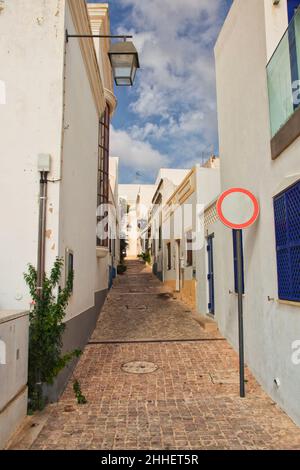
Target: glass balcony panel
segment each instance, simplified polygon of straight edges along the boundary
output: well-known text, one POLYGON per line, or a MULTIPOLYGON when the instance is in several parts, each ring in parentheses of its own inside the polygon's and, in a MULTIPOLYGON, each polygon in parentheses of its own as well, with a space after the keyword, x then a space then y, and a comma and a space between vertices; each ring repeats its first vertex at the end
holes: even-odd
POLYGON ((272 138, 276 133, 289 118, 292 114, 294 110, 293 107, 292 84, 291 77, 291 66, 289 48, 289 40, 288 35, 285 35, 268 65, 267 70, 268 82, 269 102, 270 112, 271 130, 272 138))
POLYGON ((296 52, 297 64, 298 76, 298 80, 300 80, 300 11, 298 11, 298 12, 295 16, 293 22, 294 20, 295 28, 295 38, 296 52))
POLYGON ((267 74, 269 101, 271 134, 272 138, 294 113, 300 104, 300 83, 299 79, 300 75, 300 10, 298 10, 267 66, 267 74))

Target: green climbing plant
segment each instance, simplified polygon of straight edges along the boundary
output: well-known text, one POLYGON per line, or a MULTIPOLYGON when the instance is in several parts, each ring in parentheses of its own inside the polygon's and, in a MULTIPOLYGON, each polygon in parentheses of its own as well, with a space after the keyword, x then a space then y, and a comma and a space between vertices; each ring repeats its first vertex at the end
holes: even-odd
POLYGON ((151 264, 151 255, 149 250, 146 251, 141 254, 137 256, 145 262, 145 263, 150 264, 151 264))
POLYGON ((74 273, 70 272, 66 285, 64 289, 59 289, 59 283, 64 262, 62 258, 57 258, 52 269, 49 278, 45 274, 42 288, 40 292, 38 291, 37 278, 37 272, 34 266, 30 264, 28 267, 28 272, 24 274, 25 281, 28 285, 33 302, 32 303, 33 307, 29 317, 30 322, 29 337, 29 367, 28 378, 29 400, 29 411, 42 410, 46 404, 46 400, 43 393, 43 384, 51 385, 59 373, 73 358, 81 356, 81 351, 75 350, 66 354, 62 354, 62 336, 66 326, 63 322, 67 305, 72 292, 74 273))
POLYGON ((78 380, 76 379, 73 384, 73 390, 76 398, 79 405, 88 403, 86 398, 82 393, 80 384, 78 380))

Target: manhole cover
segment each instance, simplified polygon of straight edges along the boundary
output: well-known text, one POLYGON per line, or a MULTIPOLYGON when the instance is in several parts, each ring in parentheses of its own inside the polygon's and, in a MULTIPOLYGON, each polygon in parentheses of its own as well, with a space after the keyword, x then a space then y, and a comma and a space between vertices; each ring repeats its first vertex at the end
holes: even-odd
POLYGON ((152 373, 158 370, 158 366, 155 364, 151 362, 141 361, 134 361, 123 364, 121 367, 122 370, 127 373, 139 374, 143 374, 152 373))

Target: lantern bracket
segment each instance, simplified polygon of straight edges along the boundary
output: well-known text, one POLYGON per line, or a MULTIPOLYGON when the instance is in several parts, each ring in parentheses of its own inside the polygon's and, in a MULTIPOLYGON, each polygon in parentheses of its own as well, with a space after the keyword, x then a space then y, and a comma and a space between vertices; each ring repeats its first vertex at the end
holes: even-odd
POLYGON ((134 37, 131 35, 93 35, 85 34, 87 35, 70 34, 69 35, 68 30, 66 30, 66 42, 68 43, 70 38, 99 38, 118 39, 123 39, 125 42, 127 39, 131 39, 134 37))

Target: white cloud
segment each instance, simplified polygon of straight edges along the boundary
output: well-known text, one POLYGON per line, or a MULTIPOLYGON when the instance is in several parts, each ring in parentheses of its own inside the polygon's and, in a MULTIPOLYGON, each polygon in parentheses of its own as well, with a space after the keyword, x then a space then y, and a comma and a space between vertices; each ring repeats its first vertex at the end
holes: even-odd
POLYGON ((136 125, 135 125, 130 128, 130 134, 132 138, 140 140, 144 140, 148 138, 153 138, 151 139, 157 140, 161 139, 165 133, 166 130, 164 126, 160 126, 156 124, 150 123, 152 122, 147 122, 144 127, 140 127, 136 125))
POLYGON ((172 117, 158 125, 157 123, 148 122, 143 126, 133 125, 128 131, 131 137, 136 140, 141 140, 143 141, 149 139, 157 142, 170 137, 177 138, 182 138, 187 135, 194 134, 199 134, 199 130, 203 127, 204 115, 201 111, 182 113, 176 120, 172 117))
POLYGON ((112 125, 111 130, 111 147, 110 151, 111 155, 121 157, 122 165, 130 169, 138 171, 139 169, 152 170, 157 170, 162 167, 167 166, 169 162, 168 157, 153 148, 150 143, 139 140, 135 138, 127 132, 123 130, 116 130, 112 125))
MULTIPOLYGON (((205 152, 209 152, 217 146, 217 129, 214 62, 213 47, 225 15, 226 0, 143 0, 119 0, 119 4, 132 8, 126 22, 130 24, 130 34, 134 34, 134 42, 140 54, 141 68, 134 89, 135 98, 130 108, 138 116, 138 122, 129 129, 127 136, 135 141, 135 148, 138 142, 147 143, 151 142, 157 146, 162 141, 170 156, 170 165, 176 167, 197 159, 205 152)), ((123 33, 127 23, 118 30, 123 33)), ((153 147, 149 143, 149 148, 156 153, 153 147)))

